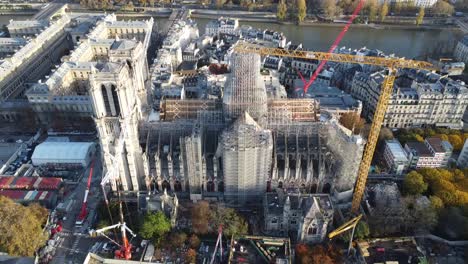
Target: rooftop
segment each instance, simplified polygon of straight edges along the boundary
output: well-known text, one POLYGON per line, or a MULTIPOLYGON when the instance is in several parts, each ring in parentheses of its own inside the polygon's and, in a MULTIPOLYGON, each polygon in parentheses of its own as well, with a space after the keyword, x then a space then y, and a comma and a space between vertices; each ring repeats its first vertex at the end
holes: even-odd
POLYGON ((406 145, 407 146, 411 149, 416 151, 420 157, 432 157, 432 154, 428 147, 422 142, 412 141, 411 142, 407 142, 406 145))
POLYGON ((406 162, 407 160, 407 156, 406 152, 403 148, 398 140, 394 139, 392 140, 386 140, 386 145, 390 150, 390 151, 394 157, 395 160, 400 161, 406 162))
POLYGON ((448 149, 446 148, 450 148, 450 152, 453 149, 451 145, 447 141, 442 141, 440 138, 436 137, 425 138, 426 141, 432 148, 436 153, 443 153, 447 152, 448 149), (448 145, 446 144, 448 143, 448 145), (445 142, 447 143, 444 143, 445 142))
POLYGON ((254 236, 244 236, 237 239, 231 239, 231 250, 230 257, 228 262, 229 264, 246 263, 265 264, 274 263, 288 264, 292 263, 291 252, 291 246, 289 238, 254 236))

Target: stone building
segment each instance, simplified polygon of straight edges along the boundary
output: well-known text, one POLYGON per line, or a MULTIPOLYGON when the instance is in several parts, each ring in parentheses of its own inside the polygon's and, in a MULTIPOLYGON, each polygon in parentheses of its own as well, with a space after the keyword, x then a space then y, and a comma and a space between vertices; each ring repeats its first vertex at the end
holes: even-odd
MULTIPOLYGON (((412 70, 402 70, 395 82, 394 91, 390 99, 383 123, 384 126, 392 128, 406 128, 428 126, 448 127, 458 129, 462 128, 462 118, 465 110, 468 104, 468 89, 463 81, 456 81, 428 71, 412 70)), ((350 93, 355 97, 363 102, 363 114, 368 120, 372 120, 380 91, 381 86, 385 77, 384 72, 367 73, 357 72, 354 76, 350 93)))
POLYGON ((325 194, 305 194, 301 193, 297 190, 292 189, 285 191, 281 190, 266 193, 263 200, 263 206, 264 232, 273 235, 288 235, 294 237, 299 241, 307 243, 321 243, 325 238, 328 231, 332 224, 334 211, 331 200, 329 195, 325 194))
POLYGON ((454 51, 454 55, 457 60, 466 63, 464 64, 468 64, 468 35, 466 35, 458 42, 454 51))

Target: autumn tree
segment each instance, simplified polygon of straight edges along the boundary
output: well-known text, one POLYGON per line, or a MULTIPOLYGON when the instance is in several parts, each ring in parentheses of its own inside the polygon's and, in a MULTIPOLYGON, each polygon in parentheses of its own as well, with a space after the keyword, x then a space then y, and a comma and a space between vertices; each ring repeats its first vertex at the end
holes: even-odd
POLYGON ((155 5, 155 0, 149 0, 148 2, 150 6, 150 7, 154 7, 155 5))
POLYGON ((463 147, 464 142, 461 136, 459 135, 448 135, 448 140, 453 147, 455 151, 460 151, 463 147))
POLYGON ((190 248, 197 250, 199 247, 201 243, 201 242, 197 235, 193 234, 192 234, 189 239, 188 241, 190 248))
POLYGON ((317 246, 312 247, 311 252, 311 257, 312 261, 311 263, 331 264, 332 264, 336 263, 335 262, 332 257, 328 254, 327 250, 324 246, 320 245, 315 245, 317 246))
POLYGON ((189 249, 186 254, 185 257, 186 262, 192 264, 192 263, 194 264, 196 263, 196 259, 197 253, 194 249, 189 249))
POLYGON ((285 2, 285 0, 281 0, 283 1, 280 1, 277 7, 277 18, 282 21, 283 20, 285 20, 287 15, 287 6, 285 2))
POLYGON ((421 7, 419 10, 416 20, 416 25, 418 25, 418 26, 422 24, 424 19, 425 13, 424 7, 421 7))
POLYGON ((402 1, 395 1, 394 7, 394 11, 395 13, 400 14, 402 10, 402 1))
POLYGON ((337 10, 336 1, 334 0, 325 0, 323 1, 322 2, 322 9, 323 9, 325 14, 328 18, 332 18, 335 17, 337 10))
POLYGON ((379 141, 388 140, 390 140, 394 138, 394 136, 392 132, 389 128, 385 127, 382 127, 379 134, 379 141))
POLYGON ((388 3, 389 2, 385 1, 382 6, 380 12, 380 22, 384 22, 385 19, 388 13, 389 9, 388 3))
POLYGON ((299 23, 302 22, 303 22, 306 17, 306 15, 307 9, 305 0, 297 0, 296 5, 297 3, 297 18, 299 23))
POLYGON ((356 134, 359 134, 362 130, 365 124, 365 120, 358 115, 357 113, 353 112, 346 112, 348 113, 343 113, 339 121, 343 126, 353 131, 355 135, 356 134))
POLYGON ((440 0, 436 2, 436 4, 432 7, 432 11, 436 14, 445 15, 450 15, 454 13, 454 7, 449 3, 445 1, 441 0, 440 0))
POLYGON ((197 234, 205 234, 209 232, 208 226, 211 213, 210 207, 208 202, 206 201, 200 201, 194 205, 191 211, 191 216, 193 231, 197 234))
POLYGON ((368 0, 366 8, 368 13, 369 19, 370 20, 375 20, 376 17, 378 13, 378 8, 379 8, 377 0, 368 0))
POLYGON ((223 4, 224 6, 225 1, 223 0, 216 0, 215 4, 216 2, 216 8, 218 9, 222 8, 223 4))
POLYGON ((440 210, 444 208, 444 206, 443 202, 439 197, 435 196, 430 196, 431 206, 436 210, 440 210))
POLYGON ((183 232, 177 232, 175 233, 171 233, 169 237, 170 239, 170 244, 175 248, 179 248, 183 246, 187 240, 187 234, 183 232))
POLYGON ((1 218, 0 223, 0 251, 15 256, 33 256, 36 250, 40 247, 44 245, 47 240, 47 235, 43 232, 42 225, 45 224, 49 212, 44 208, 36 204, 28 206, 21 205, 6 197, 0 196, 0 214, 1 218))
POLYGON ((144 218, 144 221, 140 231, 140 235, 145 239, 151 239, 158 246, 162 239, 171 229, 171 225, 169 220, 164 213, 159 211, 159 212, 147 214, 144 218))
POLYGON ((425 183, 422 175, 415 171, 412 171, 406 175, 403 184, 403 191, 405 194, 412 195, 418 195, 426 191, 428 187, 427 183, 425 183))

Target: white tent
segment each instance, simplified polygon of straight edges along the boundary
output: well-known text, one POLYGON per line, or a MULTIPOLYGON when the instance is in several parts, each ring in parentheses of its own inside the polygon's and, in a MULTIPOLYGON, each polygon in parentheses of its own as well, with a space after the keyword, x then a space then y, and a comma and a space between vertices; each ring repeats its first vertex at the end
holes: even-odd
POLYGON ((43 165, 48 163, 63 164, 80 164, 85 167, 88 165, 95 152, 95 143, 89 142, 44 142, 35 147, 32 157, 32 162, 34 166, 43 165))

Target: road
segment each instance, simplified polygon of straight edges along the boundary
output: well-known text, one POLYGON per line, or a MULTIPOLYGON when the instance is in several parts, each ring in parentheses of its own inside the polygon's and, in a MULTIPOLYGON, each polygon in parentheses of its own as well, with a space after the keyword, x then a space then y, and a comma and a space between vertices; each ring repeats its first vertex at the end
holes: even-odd
MULTIPOLYGON (((63 230, 59 233, 60 239, 59 245, 57 248, 56 253, 51 262, 52 264, 77 263, 82 263, 93 245, 98 242, 108 242, 103 238, 90 238, 87 233, 87 228, 92 220, 88 218, 82 228, 75 228, 75 221, 80 211, 85 191, 90 168, 87 168, 74 191, 69 194, 64 200, 64 202, 71 199, 75 201, 70 211, 67 212, 66 219, 63 223, 63 230)), ((88 216, 92 216, 95 212, 102 195, 99 188, 102 175, 102 165, 99 157, 96 158, 94 170, 92 178, 91 190, 88 199, 88 216)))
POLYGON ((44 20, 48 19, 64 6, 64 3, 52 2, 50 3, 49 3, 40 10, 34 17, 34 19, 39 20, 44 20))

